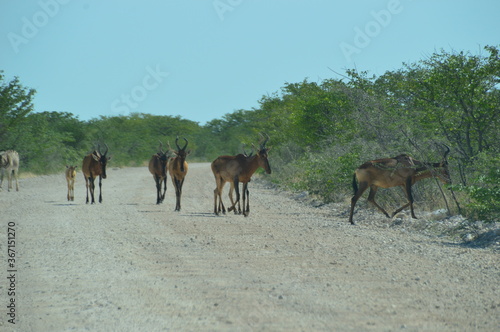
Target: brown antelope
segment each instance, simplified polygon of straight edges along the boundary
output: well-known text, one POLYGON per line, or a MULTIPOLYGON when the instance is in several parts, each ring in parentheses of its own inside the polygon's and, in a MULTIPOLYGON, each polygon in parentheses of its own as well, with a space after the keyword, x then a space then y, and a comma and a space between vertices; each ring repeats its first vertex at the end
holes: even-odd
MULTIPOLYGON (((230 182, 230 188, 228 196, 229 196, 231 203, 231 205, 235 205, 235 202, 233 198, 234 186, 234 182, 230 182)), ((243 156, 248 159, 248 158, 252 157, 252 156, 254 152, 254 147, 252 147, 251 153, 247 153, 244 147, 244 145, 242 145, 243 156)), ((248 188, 248 184, 243 183, 242 187, 246 194, 242 195, 244 196, 244 200, 249 194, 248 188)), ((240 201, 237 202, 238 206, 238 210, 237 211, 234 207, 234 212, 235 214, 239 213, 240 214, 242 213, 241 208, 240 201)), ((222 200, 219 200, 219 207, 222 202, 222 200)))
POLYGON ((446 146, 447 150, 444 154, 442 162, 436 163, 420 162, 405 154, 400 155, 393 158, 388 158, 369 161, 358 167, 353 176, 353 183, 354 195, 351 200, 351 206, 349 220, 353 225, 353 214, 356 203, 362 194, 370 187, 368 202, 370 202, 389 218, 389 214, 380 206, 376 203, 374 198, 378 188, 387 188, 399 186, 403 188, 408 201, 406 204, 396 210, 392 215, 393 216, 410 205, 411 216, 416 219, 413 206, 413 198, 411 190, 411 186, 420 180, 436 176, 444 183, 448 184, 451 183, 446 156, 451 150, 446 146))
POLYGON ((76 170, 77 166, 66 166, 65 176, 66 176, 68 191, 67 196, 67 200, 70 201, 74 201, 74 185, 76 178, 76 170))
POLYGON ((4 174, 4 170, 7 174, 8 180, 8 191, 12 190, 12 177, 14 177, 16 184, 16 191, 19 191, 18 177, 19 165, 19 155, 17 151, 10 150, 0 152, 0 169, 1 174, 0 183, 0 189, 3 182, 4 174))
POLYGON ((249 206, 249 200, 248 183, 256 170, 261 167, 265 170, 267 174, 271 174, 271 168, 268 159, 268 153, 271 148, 266 148, 266 144, 269 139, 269 135, 261 140, 257 154, 248 156, 241 154, 234 156, 220 156, 213 161, 211 165, 212 171, 214 175, 216 183, 216 187, 214 190, 214 212, 217 216, 222 210, 222 214, 226 212, 222 200, 222 191, 226 182, 230 182, 236 193, 236 201, 233 202, 231 189, 229 195, 232 205, 228 209, 229 212, 235 209, 236 204, 239 204, 240 199, 239 186, 239 182, 243 183, 243 214, 247 217, 250 211, 249 206))
POLYGON ((183 148, 179 148, 178 142, 179 138, 177 137, 175 141, 177 151, 170 148, 175 155, 175 157, 169 158, 167 166, 171 179, 175 188, 176 198, 176 204, 175 211, 181 211, 181 202, 182 188, 186 175, 188 171, 188 164, 185 159, 190 154, 190 150, 186 152, 186 148, 188 144, 188 140, 184 137, 185 143, 183 148))
POLYGON ((162 149, 162 144, 160 140, 159 152, 153 155, 152 156, 149 162, 149 170, 153 176, 156 184, 157 192, 157 200, 156 204, 159 204, 163 202, 167 188, 167 180, 166 171, 168 156, 168 151, 164 152, 162 149), (163 194, 161 193, 162 185, 162 181, 164 188, 163 194))
POLYGON ((82 171, 84 175, 86 183, 87 194, 86 199, 86 203, 89 203, 89 190, 90 188, 91 200, 91 204, 95 204, 94 196, 94 192, 95 186, 94 181, 97 176, 99 176, 99 203, 102 203, 102 179, 106 179, 106 168, 107 162, 112 158, 106 156, 108 152, 108 147, 105 143, 106 149, 107 150, 103 153, 100 152, 100 146, 98 146, 98 149, 84 157, 82 165, 82 171))

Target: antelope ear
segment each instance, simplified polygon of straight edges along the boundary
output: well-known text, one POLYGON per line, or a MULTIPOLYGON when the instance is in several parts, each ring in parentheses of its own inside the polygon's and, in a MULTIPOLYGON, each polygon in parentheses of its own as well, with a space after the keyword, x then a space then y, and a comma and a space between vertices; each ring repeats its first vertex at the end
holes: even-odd
POLYGON ((112 156, 110 156, 108 157, 107 158, 108 161, 111 160, 112 156))
POLYGON ((265 149, 267 150, 265 151, 269 152, 270 151, 272 147, 269 147, 265 149))
POLYGON ((69 168, 68 164, 67 166, 66 164, 66 168, 69 168))
POLYGON ((189 150, 186 152, 186 156, 188 156, 191 152, 191 150, 189 150))
POLYGON ((100 157, 94 154, 92 154, 93 159, 97 161, 99 161, 100 157))

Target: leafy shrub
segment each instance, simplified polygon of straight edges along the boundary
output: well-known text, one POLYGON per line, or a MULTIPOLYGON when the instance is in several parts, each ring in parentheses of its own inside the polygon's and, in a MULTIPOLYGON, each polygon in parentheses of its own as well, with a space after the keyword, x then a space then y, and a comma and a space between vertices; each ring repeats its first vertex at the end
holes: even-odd
POLYGON ((453 189, 467 193, 469 200, 466 204, 465 209, 466 216, 477 220, 483 220, 492 222, 496 221, 500 221, 500 169, 498 165, 500 164, 500 158, 496 155, 489 155, 486 153, 480 153, 476 159, 475 164, 475 171, 472 177, 472 184, 468 185, 459 185, 453 186, 453 189))

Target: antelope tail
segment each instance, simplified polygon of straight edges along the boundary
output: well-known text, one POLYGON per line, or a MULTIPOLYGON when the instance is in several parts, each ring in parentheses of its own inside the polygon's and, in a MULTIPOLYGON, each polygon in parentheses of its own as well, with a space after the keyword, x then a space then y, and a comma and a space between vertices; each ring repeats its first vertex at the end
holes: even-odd
POLYGON ((352 185, 354 193, 355 196, 356 192, 357 194, 358 188, 357 182, 356 175, 354 172, 353 178, 352 185))

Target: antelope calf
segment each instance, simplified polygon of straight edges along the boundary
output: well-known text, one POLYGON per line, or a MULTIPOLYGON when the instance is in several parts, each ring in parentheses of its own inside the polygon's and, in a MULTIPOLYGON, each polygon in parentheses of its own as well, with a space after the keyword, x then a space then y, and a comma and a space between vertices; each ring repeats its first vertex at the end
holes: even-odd
POLYGON ((181 211, 181 201, 182 189, 184 181, 188 171, 188 164, 186 161, 186 157, 190 154, 190 150, 186 152, 186 148, 188 144, 188 140, 184 137, 185 143, 183 148, 179 148, 178 142, 179 138, 177 137, 175 141, 176 146, 177 150, 170 149, 176 155, 168 160, 167 167, 172 181, 175 188, 176 198, 176 204, 175 211, 181 211))
POLYGON ((157 190, 157 199, 156 204, 159 204, 163 202, 167 188, 167 180, 166 171, 168 156, 168 152, 163 152, 162 148, 162 144, 160 141, 159 152, 153 155, 152 156, 149 162, 149 170, 153 177, 155 181, 157 190), (164 188, 163 194, 161 193, 162 187, 162 181, 164 188))
POLYGON ((229 195, 232 204, 228 211, 236 210, 235 207, 240 201, 239 182, 243 183, 243 215, 247 217, 250 211, 249 206, 249 198, 248 183, 256 170, 261 167, 265 170, 267 174, 271 174, 271 168, 268 159, 268 153, 271 148, 266 148, 266 144, 269 139, 269 136, 260 141, 260 146, 255 155, 239 154, 235 156, 220 156, 212 162, 211 167, 216 183, 216 187, 214 190, 214 212, 217 216, 220 212, 225 213, 225 208, 222 201, 222 191, 226 182, 231 182, 231 187, 229 195), (233 201, 232 196, 233 188, 236 193, 236 201, 233 201))
POLYGON ((67 200, 70 201, 74 201, 74 186, 76 178, 76 172, 77 166, 66 166, 65 176, 66 176, 68 191, 67 196, 67 200))
POLYGON ((3 182, 4 174, 4 170, 7 174, 8 180, 8 191, 12 190, 12 177, 14 177, 16 184, 16 191, 19 191, 18 177, 19 165, 19 155, 17 151, 10 150, 0 152, 0 169, 1 173, 0 184, 0 190, 3 182))
POLYGON ((400 155, 393 158, 388 158, 369 161, 358 167, 354 173, 352 185, 354 191, 354 195, 351 200, 351 207, 350 211, 349 222, 354 225, 353 214, 356 203, 363 193, 370 187, 368 202, 371 203, 389 218, 391 217, 383 208, 376 203, 374 198, 378 188, 389 188, 399 186, 403 188, 408 201, 406 204, 396 210, 392 215, 393 216, 410 205, 411 216, 416 219, 413 206, 413 198, 411 190, 411 186, 420 180, 432 177, 438 177, 443 183, 447 184, 451 182, 448 167, 448 163, 446 157, 451 150, 446 146, 447 150, 444 154, 442 161, 438 163, 431 163, 418 161, 405 154, 400 155))
POLYGON ((89 203, 89 189, 91 196, 91 204, 95 204, 94 196, 94 192, 95 186, 94 182, 96 177, 99 176, 99 203, 102 203, 102 179, 106 179, 106 166, 111 157, 107 157, 108 149, 107 145, 105 145, 107 150, 103 153, 100 152, 100 147, 96 150, 84 157, 82 165, 82 171, 84 175, 86 183, 87 194, 86 199, 86 203, 89 203))

